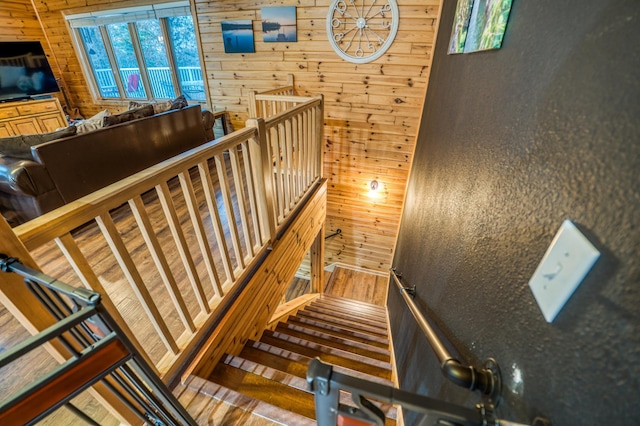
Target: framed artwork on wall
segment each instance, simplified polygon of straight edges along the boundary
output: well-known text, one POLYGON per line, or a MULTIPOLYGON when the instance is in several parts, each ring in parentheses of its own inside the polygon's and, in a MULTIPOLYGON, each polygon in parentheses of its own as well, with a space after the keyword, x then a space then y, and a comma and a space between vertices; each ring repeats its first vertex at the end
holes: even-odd
POLYGON ((265 42, 297 42, 297 36, 296 11, 296 6, 287 6, 283 7, 277 7, 261 8, 263 40, 265 42))
POLYGON ((236 21, 221 21, 223 44, 224 42, 225 53, 255 53, 253 29, 252 20, 238 20, 236 21))
POLYGON ((511 8, 512 0, 458 0, 448 51, 448 54, 467 53, 486 50, 500 49, 511 8))

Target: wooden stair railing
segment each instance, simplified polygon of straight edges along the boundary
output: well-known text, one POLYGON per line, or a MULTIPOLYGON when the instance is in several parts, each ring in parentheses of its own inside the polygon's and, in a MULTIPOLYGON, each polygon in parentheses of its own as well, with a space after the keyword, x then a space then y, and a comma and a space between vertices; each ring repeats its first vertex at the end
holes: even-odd
POLYGON ((250 117, 257 117, 266 118, 277 114, 286 110, 295 105, 288 101, 283 100, 279 97, 288 97, 295 96, 294 78, 294 74, 287 74, 287 84, 276 88, 259 92, 253 91, 249 93, 249 113, 250 117))
MULTIPOLYGON (((31 267, 57 276, 74 286, 82 286, 102 294, 105 307, 144 359, 165 382, 172 382, 228 309, 225 295, 241 291, 253 276, 262 274, 280 286, 300 251, 313 245, 316 255, 323 253, 320 230, 325 224, 326 187, 321 180, 323 103, 321 98, 303 98, 294 109, 271 118, 249 120, 246 127, 145 170, 13 229, 0 217, 0 252, 15 253, 31 267), (274 161, 281 153, 274 154, 271 147, 279 147, 288 157, 275 176, 274 161), (287 192, 277 190, 278 178, 287 192), (302 216, 306 222, 295 222, 302 216)), ((33 335, 50 325, 33 306, 29 294, 0 281, 0 302, 33 335)), ((97 397, 102 401, 111 400, 111 408, 119 404, 107 391, 97 397)), ((266 316, 276 305, 268 303, 257 308, 266 316)), ((58 362, 64 361, 64 348, 53 350, 58 362)), ((115 413, 128 413, 126 407, 112 408, 115 413)), ((315 286, 322 281, 322 269, 320 265, 315 286)))

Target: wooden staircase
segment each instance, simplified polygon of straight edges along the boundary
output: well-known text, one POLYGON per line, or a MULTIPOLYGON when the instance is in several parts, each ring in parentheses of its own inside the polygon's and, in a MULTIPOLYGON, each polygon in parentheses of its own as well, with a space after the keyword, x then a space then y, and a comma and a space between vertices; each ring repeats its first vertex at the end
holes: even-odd
MULTIPOLYGON (((265 331, 259 341, 249 340, 238 356, 227 355, 215 368, 210 376, 205 378, 192 378, 189 387, 282 424, 297 425, 315 424, 315 411, 314 396, 309 390, 305 378, 308 364, 315 357, 334 365, 335 370, 375 382, 392 385, 389 343, 387 329, 386 308, 358 301, 326 295, 323 295, 286 321, 278 323, 274 329, 265 331)), ((395 408, 387 404, 377 404, 387 415, 386 425, 395 425, 395 408)), ((349 394, 340 396, 343 404, 354 405, 349 394)))

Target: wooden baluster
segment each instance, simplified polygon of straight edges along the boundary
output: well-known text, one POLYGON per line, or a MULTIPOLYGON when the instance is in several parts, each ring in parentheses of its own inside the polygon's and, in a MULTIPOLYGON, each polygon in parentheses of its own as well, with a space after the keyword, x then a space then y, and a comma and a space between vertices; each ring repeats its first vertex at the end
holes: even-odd
POLYGON ((261 218, 260 222, 261 232, 264 238, 270 240, 275 237, 276 227, 275 202, 275 191, 273 177, 273 167, 268 134, 265 127, 265 123, 264 119, 253 119, 247 121, 247 127, 254 127, 256 130, 256 136, 250 140, 249 147, 252 161, 251 162, 255 179, 256 194, 261 218))
POLYGON ((298 170, 299 168, 299 149, 298 144, 297 121, 297 115, 294 115, 289 122, 291 131, 292 160, 292 170, 293 184, 294 202, 297 204, 300 198, 301 198, 299 180, 298 182, 299 176, 298 170))
POLYGON ((301 130, 303 134, 304 142, 304 164, 303 166, 304 170, 303 174, 304 182, 304 187, 306 191, 309 188, 310 180, 310 168, 309 166, 311 153, 312 153, 309 141, 310 141, 309 128, 309 112, 306 110, 302 112, 302 123, 301 130))
POLYGON ((189 175, 189 169, 178 175, 183 194, 185 199, 191 220, 202 256, 204 262, 210 278, 212 286, 216 294, 222 298, 223 292, 219 279, 212 255, 212 251, 210 247, 199 210, 196 196, 191 179, 189 175))
POLYGON ((102 213, 96 220, 113 254, 137 297, 152 323, 157 333, 161 340, 169 350, 175 354, 179 353, 179 349, 166 324, 147 288, 116 227, 109 213, 102 213))
POLYGON ((270 178, 275 180, 275 184, 274 186, 275 190, 274 194, 277 205, 276 216, 277 220, 276 224, 279 225, 284 217, 284 189, 282 177, 282 171, 281 154, 278 142, 278 129, 274 127, 269 129, 269 139, 271 150, 271 158, 273 158, 274 164, 270 167, 274 175, 270 178))
POLYGON ((228 281, 233 283, 235 279, 234 271, 232 266, 228 248, 226 241, 215 195, 213 183, 208 165, 208 160, 198 164, 198 167, 210 216, 218 247, 223 262, 223 266, 228 281))
POLYGON ((244 270, 245 265, 244 255, 241 246, 233 206, 229 182, 227 177, 226 164, 222 154, 214 156, 220 186, 222 193, 223 200, 234 251, 236 255, 236 260, 241 270, 244 270))
POLYGON ((244 190, 244 183, 240 168, 240 162, 238 156, 238 147, 236 146, 229 149, 229 153, 232 172, 236 194, 236 200, 237 200, 243 234, 248 255, 253 259, 254 253, 253 246, 251 239, 250 231, 248 226, 249 222, 247 214, 244 190))
POLYGON ((306 142, 308 150, 306 161, 306 176, 307 186, 311 185, 314 179, 314 174, 313 161, 315 149, 313 145, 312 132, 311 128, 313 124, 310 110, 304 110, 305 120, 305 134, 306 142))
POLYGON ((120 327, 126 336, 133 344, 156 375, 160 375, 158 371, 145 350, 133 333, 126 321, 122 316, 107 291, 102 284, 70 233, 67 233, 54 240, 84 286, 100 294, 102 303, 114 320, 120 327))
POLYGON ((196 268, 195 263, 189 250, 187 242, 181 227, 171 195, 169 188, 166 181, 156 186, 156 191, 177 248, 193 290, 201 312, 209 314, 210 310, 205 293, 196 268))
POLYGON ((283 217, 287 217, 291 209, 292 203, 290 181, 290 157, 291 153, 287 137, 287 129, 286 122, 283 122, 278 125, 278 143, 281 154, 283 158, 282 177, 284 184, 284 189, 283 193, 285 213, 283 217))
POLYGON ((149 251, 155 263, 162 280, 186 329, 193 333, 196 329, 175 279, 159 242, 154 231, 143 202, 141 196, 137 196, 129 201, 129 205, 135 218, 141 233, 149 251))
POLYGON ((246 176, 247 190, 250 206, 252 224, 254 232, 254 237, 257 247, 260 247, 263 242, 261 228, 259 224, 259 216, 257 204, 256 190, 254 186, 254 182, 256 176, 252 167, 252 163, 259 161, 259 158, 254 158, 249 148, 248 141, 242 142, 242 147, 244 171, 245 176, 246 176))

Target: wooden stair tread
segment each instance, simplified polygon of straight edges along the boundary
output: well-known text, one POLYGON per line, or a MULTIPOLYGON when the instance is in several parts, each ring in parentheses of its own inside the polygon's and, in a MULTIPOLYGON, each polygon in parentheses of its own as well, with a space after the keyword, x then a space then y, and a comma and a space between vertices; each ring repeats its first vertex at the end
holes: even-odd
POLYGON ((215 382, 198 377, 193 376, 188 379, 187 387, 199 393, 218 400, 224 401, 231 405, 265 418, 284 425, 309 426, 316 426, 315 420, 306 417, 294 412, 289 411, 247 395, 215 382))
MULTIPOLYGON (((301 378, 305 378, 310 358, 298 354, 297 360, 290 357, 287 357, 267 351, 261 349, 251 342, 247 342, 240 354, 241 357, 260 363, 264 365, 296 376, 301 378)), ((290 352, 289 354, 294 354, 290 352)))
MULTIPOLYGON (((279 408, 315 420, 315 406, 314 395, 306 389, 307 385, 306 380, 284 373, 263 367, 259 364, 253 363, 238 357, 228 356, 225 361, 218 364, 209 379, 225 387, 241 393, 254 399, 259 400, 279 408)), ((340 398, 341 404, 354 405, 348 393, 341 392, 340 398)), ((380 407, 395 417, 395 409, 386 404, 380 407)), ((386 424, 396 424, 393 419, 387 418, 386 424)))
POLYGON ((296 324, 281 323, 276 327, 275 331, 292 336, 297 337, 326 346, 336 348, 362 356, 386 362, 390 362, 390 353, 388 350, 377 348, 376 347, 335 336, 332 336, 312 330, 296 324))
POLYGON ((329 315, 337 319, 339 319, 351 321, 355 321, 361 324, 371 327, 379 329, 381 333, 386 334, 387 330, 387 326, 386 321, 365 319, 349 313, 341 312, 327 308, 320 307, 316 305, 311 304, 306 306, 303 310, 303 312, 312 312, 325 315, 329 315))
POLYGON ((389 349, 389 343, 388 339, 361 332, 314 320, 310 318, 300 317, 296 315, 288 318, 287 322, 293 324, 299 324, 310 329, 325 333, 325 334, 338 336, 359 342, 364 343, 384 349, 389 349))
POLYGON ((360 323, 356 321, 333 317, 329 314, 324 314, 303 310, 297 312, 297 316, 307 318, 343 328, 347 328, 358 332, 370 334, 377 337, 387 339, 388 335, 386 330, 382 330, 377 327, 373 327, 360 323))
POLYGON ((345 305, 353 305, 367 308, 372 311, 382 312, 380 313, 386 314, 386 307, 362 301, 343 297, 334 296, 324 293, 320 295, 319 300, 324 300, 345 305))
MULTIPOLYGON (((260 363, 264 365, 302 378, 306 378, 306 372, 309 364, 312 358, 264 343, 250 340, 247 343, 240 354, 241 357, 260 363)), ((393 386, 393 382, 390 380, 370 375, 356 370, 352 370, 338 365, 333 365, 334 370, 349 375, 389 386, 393 386)))
POLYGON ((373 321, 381 322, 386 324, 386 317, 387 319, 386 311, 373 311, 367 307, 364 307, 356 305, 345 305, 341 303, 334 303, 333 301, 325 299, 316 299, 309 305, 319 307, 333 311, 373 321))
POLYGON ((227 365, 221 362, 216 366, 208 380, 215 382, 235 391, 277 407, 303 416, 311 419, 315 419, 315 411, 313 394, 243 370, 232 366, 227 365))
POLYGON ((354 370, 361 371, 370 375, 390 379, 391 375, 390 365, 373 360, 369 362, 362 361, 362 357, 356 357, 344 351, 327 347, 311 342, 307 342, 301 339, 295 338, 284 339, 287 337, 266 330, 260 341, 275 346, 313 358, 318 357, 324 362, 342 366, 354 370))

